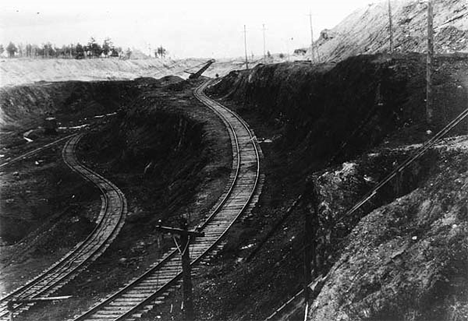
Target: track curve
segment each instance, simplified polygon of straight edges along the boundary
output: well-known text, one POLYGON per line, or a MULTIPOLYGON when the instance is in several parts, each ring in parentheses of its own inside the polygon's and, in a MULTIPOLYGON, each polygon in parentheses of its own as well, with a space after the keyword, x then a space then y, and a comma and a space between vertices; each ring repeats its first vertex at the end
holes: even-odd
MULTIPOLYGON (((233 112, 216 102, 208 98, 202 91, 210 84, 209 80, 194 91, 195 97, 212 110, 222 119, 229 132, 231 143, 233 158, 230 181, 225 191, 212 210, 208 219, 201 225, 201 229, 205 233, 205 237, 200 237, 191 242, 189 247, 192 267, 206 258, 219 244, 237 218, 247 210, 252 208, 255 204, 261 191, 262 181, 260 175, 260 151, 254 135, 245 122, 233 112)), ((167 291, 178 282, 181 276, 181 257, 175 249, 157 262, 141 276, 135 279, 116 293, 111 295, 74 320, 78 321, 87 320, 134 320, 140 318, 144 312, 163 302, 167 295, 167 291)))
MULTIPOLYGON (((4 297, 0 299, 0 320, 8 320, 8 316, 7 303, 12 300, 18 300, 31 299, 48 296, 64 285, 72 279, 105 251, 118 234, 124 222, 127 210, 127 203, 124 194, 113 184, 103 177, 87 168, 78 161, 75 154, 77 146, 84 134, 78 134, 69 139, 62 150, 62 156, 64 161, 70 168, 95 185, 100 189, 102 202, 101 209, 96 222, 96 226, 92 233, 82 242, 78 244, 64 257, 44 272, 23 286, 4 297)), ((14 316, 28 309, 33 304, 14 304, 14 316)))

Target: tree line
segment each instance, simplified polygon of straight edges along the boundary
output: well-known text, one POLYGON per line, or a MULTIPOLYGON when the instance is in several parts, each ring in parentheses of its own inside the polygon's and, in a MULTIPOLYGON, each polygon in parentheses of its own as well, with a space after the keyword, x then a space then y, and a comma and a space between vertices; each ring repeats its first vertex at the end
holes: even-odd
MULTIPOLYGON (((94 37, 91 37, 87 44, 76 43, 76 44, 65 45, 58 47, 49 42, 41 45, 31 44, 15 44, 11 42, 5 47, 0 43, 0 55, 2 55, 6 52, 7 56, 11 58, 23 57, 34 58, 65 58, 74 59, 97 58, 102 58, 117 57, 123 59, 131 59, 132 51, 129 47, 125 50, 121 47, 115 46, 110 38, 104 39, 102 45, 97 42, 94 37)), ((159 57, 164 58, 168 51, 161 46, 154 51, 155 58, 159 57)))

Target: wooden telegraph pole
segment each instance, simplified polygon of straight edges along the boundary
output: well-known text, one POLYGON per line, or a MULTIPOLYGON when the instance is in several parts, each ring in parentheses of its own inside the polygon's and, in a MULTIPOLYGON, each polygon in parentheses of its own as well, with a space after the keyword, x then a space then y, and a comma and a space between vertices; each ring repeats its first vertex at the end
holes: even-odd
POLYGON ((312 16, 312 12, 310 12, 309 15, 310 30, 311 38, 311 63, 314 63, 315 61, 314 52, 314 48, 313 31, 312 16))
POLYGON ((246 67, 247 71, 249 69, 248 64, 247 46, 246 33, 247 33, 246 29, 246 25, 244 25, 244 37, 245 53, 245 59, 246 67))
POLYGON ((183 297, 183 303, 184 319, 187 321, 191 321, 195 320, 193 305, 192 290, 191 272, 190 255, 189 246, 191 237, 196 237, 205 236, 204 232, 201 232, 197 230, 188 230, 188 224, 186 219, 182 219, 180 228, 176 228, 164 226, 161 225, 160 221, 156 228, 162 231, 178 235, 180 240, 180 246, 179 250, 181 254, 182 259, 183 297))
POLYGON ((304 302, 305 306, 304 311, 304 320, 307 320, 308 313, 309 307, 310 294, 309 285, 311 282, 311 263, 312 259, 311 254, 311 242, 315 235, 313 235, 312 218, 311 216, 312 214, 309 210, 304 211, 305 215, 305 226, 304 249, 304 302))
POLYGON ((426 92, 426 115, 428 124, 432 124, 433 110, 432 101, 433 97, 432 92, 432 75, 433 71, 434 49, 434 12, 432 6, 432 0, 428 0, 427 3, 427 55, 426 78, 426 85, 427 83, 426 92))
POLYGON ((304 212, 305 218, 304 252, 304 301, 305 306, 304 311, 304 320, 307 320, 309 310, 310 290, 309 286, 311 282, 312 274, 312 263, 314 268, 314 276, 316 276, 318 271, 316 249, 316 231, 318 223, 318 193, 316 188, 315 179, 307 183, 304 194, 309 195, 306 199, 306 208, 304 212))
POLYGON ((264 62, 266 65, 266 47, 265 32, 266 28, 265 30, 265 24, 263 24, 263 29, 262 27, 263 35, 263 50, 264 62))
POLYGON ((434 47, 433 16, 433 7, 432 0, 428 0, 427 3, 427 69, 426 80, 427 84, 426 93, 426 115, 428 124, 432 124, 433 118, 433 100, 432 85, 433 65, 434 47))

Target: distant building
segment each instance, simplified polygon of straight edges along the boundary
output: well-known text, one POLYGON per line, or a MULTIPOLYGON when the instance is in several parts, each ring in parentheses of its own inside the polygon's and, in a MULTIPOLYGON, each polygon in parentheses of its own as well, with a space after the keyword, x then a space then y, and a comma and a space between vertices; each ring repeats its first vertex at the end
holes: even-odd
POLYGON ((294 55, 302 55, 302 56, 306 55, 307 51, 307 48, 298 48, 300 49, 295 49, 294 51, 294 55))

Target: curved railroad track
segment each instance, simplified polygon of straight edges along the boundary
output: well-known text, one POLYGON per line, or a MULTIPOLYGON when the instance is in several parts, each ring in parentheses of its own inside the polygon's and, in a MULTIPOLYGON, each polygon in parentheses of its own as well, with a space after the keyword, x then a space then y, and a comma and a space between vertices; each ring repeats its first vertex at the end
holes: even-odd
MULTIPOLYGON (((101 192, 101 198, 102 204, 100 212, 96 222, 96 226, 92 233, 59 261, 35 278, 6 296, 0 299, 0 320, 8 320, 9 314, 7 307, 8 302, 14 300, 20 300, 33 299, 47 296, 54 292, 71 280, 79 273, 104 252, 117 235, 121 228, 124 222, 127 210, 127 204, 124 194, 113 184, 104 178, 81 164, 77 159, 75 154, 76 148, 83 134, 78 134, 69 139, 63 148, 62 155, 65 163, 74 171, 78 173, 98 187, 101 192)), ((29 303, 27 304, 14 304, 14 316, 28 309, 33 304, 29 303)))
MULTIPOLYGON (((260 154, 255 137, 244 121, 233 112, 205 96, 203 92, 210 82, 206 82, 194 91, 195 97, 212 110, 222 119, 228 129, 231 140, 233 159, 230 181, 222 196, 212 210, 210 216, 201 226, 201 230, 205 233, 205 237, 200 237, 191 242, 189 247, 192 267, 204 259, 217 247, 228 230, 240 215, 254 206, 261 191, 260 166, 260 154)), ((181 259, 178 251, 174 250, 166 255, 151 268, 117 292, 111 295, 74 320, 134 320, 140 318, 143 313, 153 308, 155 304, 162 303, 168 294, 168 290, 181 279, 181 259)))

